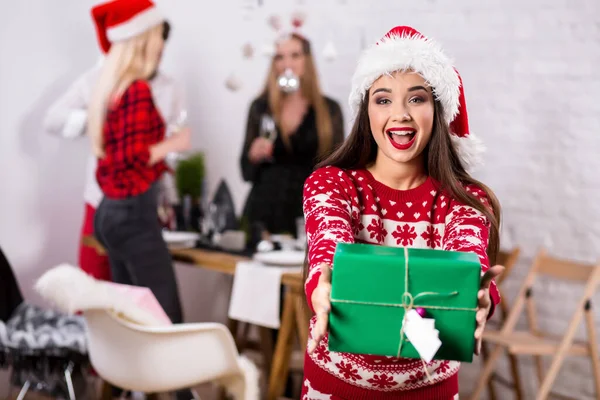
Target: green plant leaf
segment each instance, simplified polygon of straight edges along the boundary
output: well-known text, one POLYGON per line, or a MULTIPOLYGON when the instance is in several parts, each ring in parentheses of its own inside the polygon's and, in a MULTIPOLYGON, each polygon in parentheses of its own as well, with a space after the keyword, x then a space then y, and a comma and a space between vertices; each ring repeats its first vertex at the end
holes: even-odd
POLYGON ((176 185, 180 198, 189 195, 194 199, 198 200, 202 193, 202 184, 205 174, 205 162, 204 153, 198 152, 185 159, 179 161, 175 169, 175 177, 176 185))

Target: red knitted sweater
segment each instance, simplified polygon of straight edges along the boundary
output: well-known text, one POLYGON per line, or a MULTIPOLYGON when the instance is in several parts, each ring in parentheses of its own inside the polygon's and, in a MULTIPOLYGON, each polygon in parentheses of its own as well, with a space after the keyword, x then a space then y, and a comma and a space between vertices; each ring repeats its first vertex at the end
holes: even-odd
MULTIPOLYGON (((344 170, 334 167, 325 167, 314 172, 306 181, 304 189, 304 209, 308 242, 309 272, 305 287, 309 305, 312 309, 311 296, 318 283, 320 263, 332 264, 336 242, 359 242, 383 245, 474 252, 480 257, 483 272, 489 268, 486 250, 488 244, 489 222, 482 213, 451 198, 440 189, 440 184, 431 178, 417 188, 404 191, 392 189, 379 182, 366 170, 344 170)), ((313 354, 306 358, 305 375, 311 377, 313 387, 327 388, 328 392, 347 399, 385 399, 396 398, 443 399, 452 398, 458 391, 456 377, 460 362, 434 360, 426 366, 433 380, 429 381, 420 360, 329 352, 326 337, 313 354)), ((485 193, 478 187, 466 185, 466 190, 488 205, 485 193)), ((500 300, 496 285, 492 283, 490 291, 494 305, 500 300)), ((314 324, 311 320, 311 336, 314 324)))

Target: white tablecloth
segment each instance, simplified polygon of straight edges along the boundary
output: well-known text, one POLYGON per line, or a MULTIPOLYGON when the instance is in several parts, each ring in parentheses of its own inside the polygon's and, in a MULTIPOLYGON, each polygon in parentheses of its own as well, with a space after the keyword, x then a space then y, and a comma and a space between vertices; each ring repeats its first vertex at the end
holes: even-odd
POLYGON ((232 319, 270 328, 276 329, 280 327, 280 315, 281 303, 280 299, 281 277, 284 273, 302 271, 302 267, 288 267, 267 265, 254 261, 244 261, 237 264, 234 279, 228 316, 232 319))

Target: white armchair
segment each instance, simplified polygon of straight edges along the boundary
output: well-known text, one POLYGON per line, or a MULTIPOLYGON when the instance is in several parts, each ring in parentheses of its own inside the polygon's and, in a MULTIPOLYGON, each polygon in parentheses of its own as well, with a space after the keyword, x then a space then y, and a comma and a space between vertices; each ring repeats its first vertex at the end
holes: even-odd
POLYGON ((89 354, 92 365, 101 377, 112 384, 128 390, 149 393, 167 392, 189 387, 208 382, 213 382, 224 386, 235 399, 244 400, 255 400, 259 399, 257 386, 258 374, 253 364, 244 357, 239 357, 231 334, 224 325, 215 323, 184 324, 150 327, 131 323, 106 310, 89 310, 84 313, 88 326, 89 354))
POLYGON ((82 309, 87 325, 88 350, 91 363, 99 376, 111 384, 127 390, 148 393, 168 392, 210 382, 223 386, 235 400, 259 400, 258 369, 250 360, 238 354, 232 335, 224 325, 216 323, 200 323, 167 325, 140 323, 140 317, 144 315, 118 293, 111 293, 102 282, 94 280, 73 267, 63 265, 47 272, 38 282, 37 289, 47 299, 71 312, 82 309), (119 298, 117 307, 114 299, 119 298), (104 297, 106 306, 102 306, 104 297))

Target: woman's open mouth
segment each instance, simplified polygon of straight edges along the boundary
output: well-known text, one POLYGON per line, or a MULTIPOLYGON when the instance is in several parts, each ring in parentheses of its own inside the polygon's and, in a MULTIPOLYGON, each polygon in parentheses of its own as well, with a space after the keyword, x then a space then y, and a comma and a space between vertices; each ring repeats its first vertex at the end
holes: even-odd
POLYGON ((392 128, 388 130, 387 129, 386 133, 392 144, 396 149, 402 150, 406 150, 410 148, 414 144, 416 136, 416 130, 409 128, 392 128))

